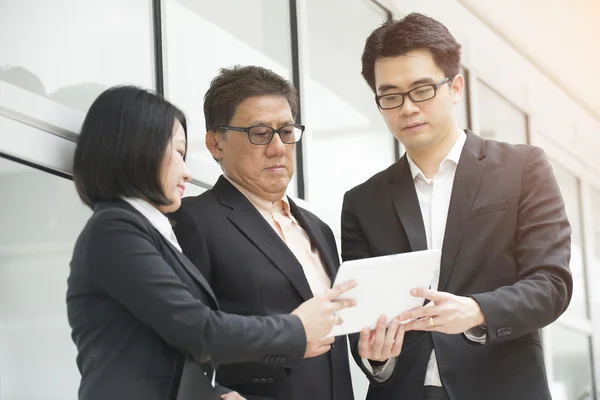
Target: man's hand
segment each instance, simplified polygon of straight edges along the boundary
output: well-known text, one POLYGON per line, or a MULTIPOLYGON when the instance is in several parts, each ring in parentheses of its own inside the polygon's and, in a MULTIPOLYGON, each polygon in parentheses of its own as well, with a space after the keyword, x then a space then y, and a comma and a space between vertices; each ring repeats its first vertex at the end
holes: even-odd
POLYGON ((335 337, 329 337, 327 338, 322 338, 314 341, 308 342, 304 358, 310 358, 318 356, 323 354, 327 352, 331 349, 331 344, 335 341, 335 337))
POLYGON ((385 315, 381 315, 378 320, 377 325, 375 330, 370 330, 366 328, 361 331, 358 346, 359 355, 363 358, 375 361, 385 361, 390 358, 398 356, 401 350, 405 331, 404 326, 400 325, 399 319, 394 318, 386 329, 386 319, 385 315))
POLYGON ((231 392, 221 395, 221 398, 224 400, 246 400, 245 398, 240 395, 236 392, 231 392))
POLYGON ((401 321, 415 319, 414 321, 407 323, 405 327, 406 331, 414 330, 439 332, 449 334, 458 334, 463 333, 476 326, 485 325, 485 318, 479 305, 476 301, 468 297, 457 296, 449 293, 436 291, 428 289, 414 289, 410 291, 414 297, 425 298, 434 303, 409 311, 398 316, 401 321))

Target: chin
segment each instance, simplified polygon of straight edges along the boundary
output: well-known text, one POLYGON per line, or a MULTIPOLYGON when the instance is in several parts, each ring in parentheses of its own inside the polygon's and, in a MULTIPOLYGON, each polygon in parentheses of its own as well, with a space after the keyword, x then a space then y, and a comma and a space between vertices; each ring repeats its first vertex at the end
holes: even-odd
POLYGON ((180 208, 181 204, 181 200, 180 196, 175 198, 171 198, 169 199, 172 203, 168 205, 161 206, 159 209, 163 214, 167 214, 172 213, 176 211, 180 208))
POLYGON ((404 136, 400 142, 408 149, 420 149, 428 147, 432 142, 432 138, 427 134, 419 134, 421 135, 409 136, 410 137, 404 136))

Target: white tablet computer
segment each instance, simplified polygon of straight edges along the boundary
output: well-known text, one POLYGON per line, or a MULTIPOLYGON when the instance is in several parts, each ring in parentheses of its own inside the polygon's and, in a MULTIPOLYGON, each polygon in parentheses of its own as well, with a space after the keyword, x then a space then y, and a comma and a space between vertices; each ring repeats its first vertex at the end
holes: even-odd
POLYGON ((359 285, 346 293, 339 298, 354 298, 357 302, 356 307, 340 310, 337 314, 344 322, 334 327, 328 336, 335 336, 358 332, 367 327, 373 330, 380 315, 385 314, 388 322, 393 318, 406 311, 423 305, 424 299, 411 296, 410 290, 414 288, 430 288, 434 275, 440 268, 441 250, 426 250, 344 262, 340 267, 334 282, 334 286, 350 280, 355 280, 359 285))

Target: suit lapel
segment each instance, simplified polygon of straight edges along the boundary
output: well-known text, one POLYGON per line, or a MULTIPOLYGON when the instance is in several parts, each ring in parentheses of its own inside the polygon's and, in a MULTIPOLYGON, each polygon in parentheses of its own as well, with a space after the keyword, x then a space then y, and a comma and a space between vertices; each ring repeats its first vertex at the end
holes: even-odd
POLYGON ((287 278, 304 300, 311 299, 313 295, 305 276, 301 265, 288 247, 248 199, 224 178, 220 177, 212 190, 223 204, 231 209, 228 219, 267 257, 287 278))
POLYGON ((218 301, 213 292, 209 284, 204 277, 193 263, 180 251, 176 248, 161 235, 161 239, 165 241, 168 247, 184 268, 209 296, 214 303, 217 309, 219 310, 218 301))
POLYGON ((214 303, 215 306, 218 310, 218 302, 209 284, 201 273, 187 257, 170 243, 152 224, 152 223, 137 210, 126 202, 122 200, 114 203, 118 207, 124 208, 135 213, 140 216, 149 229, 155 232, 159 238, 166 246, 189 274, 208 295, 214 303))
POLYGON ((338 263, 337 265, 332 259, 331 252, 326 239, 322 232, 314 227, 309 221, 303 210, 299 207, 290 199, 289 201, 292 214, 296 219, 300 225, 307 233, 311 243, 318 251, 322 262, 328 275, 332 282, 335 278, 338 263))
POLYGON ((480 160, 485 157, 485 143, 483 139, 467 130, 467 139, 459 160, 453 185, 442 249, 440 277, 438 290, 444 291, 454 267, 456 256, 462 240, 469 213, 472 208, 476 196, 478 192, 481 180, 485 170, 485 166, 480 160))
POLYGON ((407 235, 409 242, 412 251, 427 250, 427 242, 425 229, 418 199, 412 176, 405 154, 396 164, 395 168, 391 169, 391 176, 389 184, 390 193, 395 210, 407 235))

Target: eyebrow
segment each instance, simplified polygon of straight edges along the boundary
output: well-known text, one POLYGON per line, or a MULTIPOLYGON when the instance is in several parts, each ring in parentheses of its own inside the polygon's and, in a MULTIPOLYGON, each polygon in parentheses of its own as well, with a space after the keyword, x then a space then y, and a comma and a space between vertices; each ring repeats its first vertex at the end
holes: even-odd
MULTIPOLYGON (((270 124, 262 121, 255 120, 250 123, 250 126, 270 126, 270 124)), ((282 126, 291 125, 295 123, 293 120, 287 120, 281 123, 278 123, 278 126, 282 126)))
MULTIPOLYGON (((409 87, 413 88, 417 86, 436 83, 436 82, 433 78, 427 77, 426 78, 422 78, 412 82, 409 86, 409 87)), ((391 84, 381 84, 377 89, 378 92, 384 92, 392 89, 396 89, 399 90, 399 87, 395 85, 391 84)))

